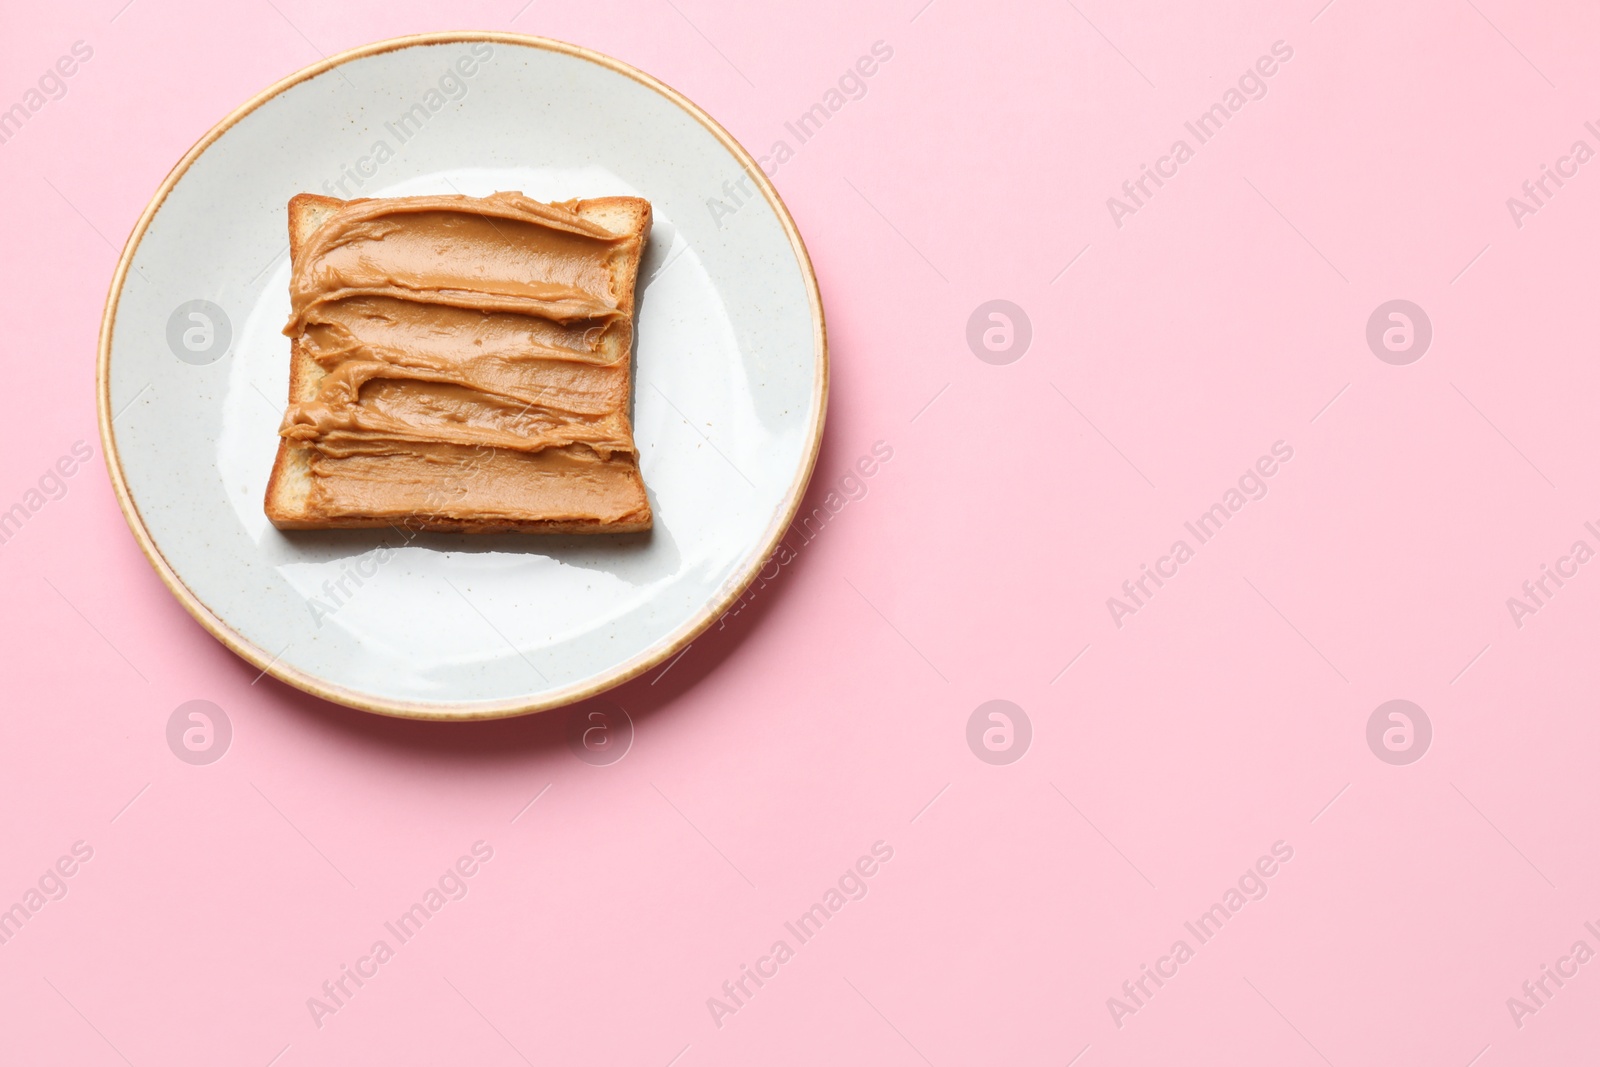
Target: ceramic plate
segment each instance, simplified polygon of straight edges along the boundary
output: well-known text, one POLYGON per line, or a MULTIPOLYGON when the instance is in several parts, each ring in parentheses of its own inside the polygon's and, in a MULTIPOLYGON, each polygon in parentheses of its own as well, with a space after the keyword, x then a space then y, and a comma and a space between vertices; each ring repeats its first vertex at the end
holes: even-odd
POLYGON ((803 494, 820 442, 827 387, 827 355, 818 288, 797 229, 758 165, 712 118, 670 88, 620 62, 574 46, 528 37, 487 33, 435 35, 382 42, 329 59, 274 86, 225 119, 176 165, 129 238, 108 299, 99 352, 99 419, 111 474, 129 525, 162 578, 196 619, 238 654, 284 681, 328 699, 376 712, 423 718, 487 718, 542 710, 585 698, 674 656, 738 597, 773 550, 803 494), (642 268, 637 321, 634 428, 656 521, 650 535, 546 536, 401 535, 397 530, 280 533, 264 517, 263 498, 288 389, 286 201, 302 190, 343 197, 454 193, 481 195, 513 189, 543 201, 628 194, 650 199, 655 218, 642 268))

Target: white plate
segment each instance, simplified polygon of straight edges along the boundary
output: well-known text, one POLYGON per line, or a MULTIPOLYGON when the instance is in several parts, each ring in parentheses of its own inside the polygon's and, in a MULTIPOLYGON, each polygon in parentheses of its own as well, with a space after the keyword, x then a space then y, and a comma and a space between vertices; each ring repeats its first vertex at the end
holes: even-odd
POLYGON ((111 288, 99 347, 99 417, 111 474, 126 517, 147 556, 186 608, 233 651, 285 681, 330 700, 386 714, 431 718, 486 718, 542 710, 584 698, 641 673, 680 650, 735 600, 773 550, 804 492, 819 446, 828 384, 821 300, 798 230, 757 164, 722 128, 681 95, 623 63, 567 44, 513 35, 466 32, 397 39, 342 54, 285 80, 231 114, 187 154, 157 192, 130 239, 111 288), (288 363, 286 201, 297 192, 378 196, 517 190, 542 201, 624 194, 649 198, 655 219, 642 269, 637 329, 634 428, 656 521, 652 534, 579 537, 420 535, 407 542, 396 531, 279 532, 265 519, 262 500, 286 400, 288 363))

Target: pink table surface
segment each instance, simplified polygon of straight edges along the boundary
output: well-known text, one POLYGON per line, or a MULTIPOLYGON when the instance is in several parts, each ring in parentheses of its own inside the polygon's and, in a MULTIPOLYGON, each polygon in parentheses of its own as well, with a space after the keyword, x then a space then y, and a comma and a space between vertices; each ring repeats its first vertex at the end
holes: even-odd
POLYGON ((1588 5, 1483 0, 980 4, 959 0, 761 5, 695 0, 632 3, 101 0, 8 6, 0 39, 0 107, 40 105, 0 148, 5 385, 0 502, 31 517, 1 548, 6 713, 0 719, 0 906, 20 905, 0 954, 0 1062, 8 1064, 1080 1064, 1573 1064, 1593 1061, 1600 1022, 1600 868, 1594 847, 1600 498, 1595 439, 1594 237, 1600 218, 1600 13, 1588 5), (128 534, 105 475, 92 401, 97 324, 118 251, 155 186, 191 142, 258 89, 326 54, 394 35, 455 28, 508 29, 578 42, 636 64, 700 102, 752 150, 793 149, 774 177, 814 255, 833 339, 833 401, 810 507, 845 489, 849 501, 752 602, 673 664, 614 692, 638 727, 625 759, 594 767, 568 750, 569 713, 461 727, 384 720, 320 702, 257 673, 208 636, 167 594, 128 534), (188 700, 213 701, 233 725, 224 759, 192 766, 168 748, 167 720, 188 700), (802 145, 787 129, 879 41, 893 56, 802 145), (995 355, 967 343, 969 317, 995 298, 1021 307, 1033 337, 995 355), (1368 345, 1368 319, 1389 300, 1412 301, 1410 346, 1368 345), (968 720, 991 699, 1023 709, 991 742, 969 746, 968 720), (844 481, 878 441, 893 454, 869 480, 844 481), (94 454, 70 479, 47 474, 81 440, 94 454), (403 942, 387 927, 419 902, 429 920, 403 942), (1187 527, 1217 503, 1226 521, 1204 541, 1187 527), (1203 139, 1187 126, 1220 102, 1226 122, 1203 139), (803 940, 789 926, 816 904, 827 921, 803 940), (1371 716, 1389 700, 1414 702, 1407 723, 1371 716))

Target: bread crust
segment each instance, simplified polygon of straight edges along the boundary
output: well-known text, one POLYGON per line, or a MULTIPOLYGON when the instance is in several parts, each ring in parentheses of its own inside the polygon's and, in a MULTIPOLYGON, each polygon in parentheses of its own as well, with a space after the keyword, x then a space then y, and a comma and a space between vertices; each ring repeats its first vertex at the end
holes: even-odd
MULTIPOLYGON (((642 517, 621 521, 494 518, 486 519, 422 513, 394 517, 362 516, 328 517, 311 514, 307 506, 312 486, 311 461, 315 450, 313 445, 280 437, 264 500, 265 514, 279 530, 367 529, 403 526, 412 531, 470 533, 529 533, 572 534, 641 532, 651 529, 653 516, 647 495, 642 517)), ((605 197, 566 202, 579 216, 623 236, 637 236, 640 240, 619 246, 608 263, 618 307, 628 312, 625 328, 613 331, 623 360, 631 358, 634 311, 640 265, 651 221, 650 202, 638 197, 605 197)), ((291 264, 297 263, 314 233, 334 212, 348 204, 367 202, 373 197, 346 200, 302 192, 289 199, 287 212, 291 264)), ((290 405, 314 399, 326 374, 295 337, 290 346, 288 397, 290 405)), ((632 473, 643 482, 636 462, 632 473)))

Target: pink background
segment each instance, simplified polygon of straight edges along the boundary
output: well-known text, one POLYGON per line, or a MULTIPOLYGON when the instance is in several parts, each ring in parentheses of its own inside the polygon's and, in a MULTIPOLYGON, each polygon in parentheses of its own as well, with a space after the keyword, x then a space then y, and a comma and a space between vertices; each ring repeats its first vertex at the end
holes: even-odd
POLYGON ((776 11, 719 0, 576 4, 146 0, 9 9, 0 42, 0 108, 81 39, 94 56, 0 153, 6 396, 0 431, 0 509, 17 502, 81 438, 95 458, 0 551, 7 713, 0 720, 0 907, 17 900, 79 839, 94 855, 0 952, 0 1062, 80 1064, 593 1063, 682 1064, 1554 1064, 1593 1058, 1600 1022, 1600 962, 1590 962, 1518 1027, 1505 1002, 1600 922, 1594 775, 1600 564, 1588 564, 1519 629, 1505 603, 1600 520, 1592 412, 1600 393, 1592 318, 1600 162, 1590 162, 1519 229, 1505 202, 1600 120, 1599 14, 1585 5, 1474 0, 1173 4, 816 3, 776 11), (752 603, 675 664, 613 693, 638 724, 626 759, 590 767, 567 749, 568 713, 465 728, 390 721, 325 704, 257 674, 203 632, 167 594, 129 536, 104 474, 92 405, 97 324, 118 251, 150 194, 190 143, 251 94, 325 54, 393 35, 456 28, 508 29, 570 40, 627 60, 690 95, 759 154, 880 39, 894 57, 775 177, 814 257, 829 314, 835 389, 812 504, 879 440, 894 458, 752 603), (479 839, 495 856, 320 1030, 305 1004, 479 839), (1280 439, 1294 459, 1120 629, 1105 604, 1280 439), (1294 57, 1120 229, 1105 203, 1280 39, 1294 57), (895 852, 852 901, 719 1028, 706 1005, 878 840, 895 852), (167 717, 192 698, 223 706, 235 735, 220 763, 190 767, 167 749, 167 717), (1389 366, 1366 346, 1367 316, 1395 297, 1425 308, 1435 337, 1420 362, 1389 366), (1368 715, 1395 697, 1420 704, 1435 730, 1424 759, 1392 767, 1367 747, 1368 715), (1026 309, 1034 341, 1014 364, 980 362, 964 340, 971 311, 997 297, 1026 309), (993 767, 967 748, 967 718, 991 698, 1018 703, 1034 727, 1024 759, 993 767), (1206 946, 1184 930, 1279 840, 1294 856, 1206 946), (1118 1028, 1106 1002, 1182 937, 1196 955, 1118 1028))

